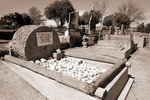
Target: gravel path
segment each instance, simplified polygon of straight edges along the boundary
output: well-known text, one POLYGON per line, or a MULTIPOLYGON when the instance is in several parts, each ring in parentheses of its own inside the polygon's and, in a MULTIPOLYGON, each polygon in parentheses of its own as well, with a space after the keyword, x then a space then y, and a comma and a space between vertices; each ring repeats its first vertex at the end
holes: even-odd
POLYGON ((135 80, 129 93, 126 99, 127 100, 150 100, 150 40, 149 38, 149 42, 146 47, 142 48, 140 48, 133 54, 132 54, 130 59, 128 60, 133 63, 132 64, 131 68, 129 70, 129 74, 131 74, 135 79, 135 80))
POLYGON ((45 97, 36 90, 24 80, 20 77, 17 74, 7 67, 1 62, 0 63, 0 100, 48 100, 45 97))

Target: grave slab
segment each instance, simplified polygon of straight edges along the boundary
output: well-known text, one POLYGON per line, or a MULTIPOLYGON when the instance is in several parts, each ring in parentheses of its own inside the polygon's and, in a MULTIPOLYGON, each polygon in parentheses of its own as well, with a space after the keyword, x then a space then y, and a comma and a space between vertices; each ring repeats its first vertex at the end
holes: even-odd
POLYGON ((142 36, 134 36, 133 39, 134 42, 137 43, 137 47, 142 48, 146 45, 146 40, 147 42, 146 37, 142 36))

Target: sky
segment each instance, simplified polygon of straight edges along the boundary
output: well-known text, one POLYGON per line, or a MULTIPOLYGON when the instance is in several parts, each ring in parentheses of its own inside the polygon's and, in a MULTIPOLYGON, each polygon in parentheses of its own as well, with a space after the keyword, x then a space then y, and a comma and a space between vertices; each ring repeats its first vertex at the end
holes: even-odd
MULTIPOLYGON (((28 13, 28 11, 32 6, 33 8, 33 6, 38 8, 41 12, 41 14, 44 14, 44 8, 45 8, 51 3, 55 1, 56 0, 0 0, 0 17, 4 16, 5 14, 14 13, 12 12, 24 13, 28 13)), ((92 7, 92 0, 70 0, 76 10, 79 10, 81 12, 85 11, 89 11, 92 7)), ((149 23, 150 23, 150 0, 134 0, 139 6, 145 9, 145 15, 146 19, 140 22, 149 23)), ((130 0, 107 0, 109 1, 109 5, 107 11, 107 13, 114 13, 112 12, 117 11, 118 6, 130 0)))

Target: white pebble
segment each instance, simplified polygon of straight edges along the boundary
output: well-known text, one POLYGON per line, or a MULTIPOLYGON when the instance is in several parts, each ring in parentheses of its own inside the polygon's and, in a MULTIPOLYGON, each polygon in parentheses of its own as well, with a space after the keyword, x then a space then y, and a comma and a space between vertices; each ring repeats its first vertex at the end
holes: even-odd
POLYGON ((34 61, 29 61, 30 63, 34 63, 34 61))
POLYGON ((88 80, 87 83, 89 83, 89 84, 93 82, 92 80, 88 80))
POLYGON ((108 70, 103 68, 102 68, 101 71, 101 73, 104 73, 108 70))
POLYGON ((42 58, 39 60, 43 63, 46 62, 46 59, 42 58))
POLYGON ((64 76, 65 75, 73 78, 75 78, 84 82, 86 82, 90 84, 91 83, 97 79, 101 73, 103 73, 107 71, 108 70, 104 68, 100 68, 99 66, 91 64, 88 64, 84 62, 81 60, 69 58, 62 58, 61 60, 51 59, 47 60, 43 58, 41 58, 40 61, 38 60, 35 61, 35 63, 41 65, 41 66, 49 69, 54 71, 54 70, 58 72, 62 72, 64 76))
POLYGON ((35 63, 36 64, 40 65, 40 61, 38 60, 36 60, 35 63))

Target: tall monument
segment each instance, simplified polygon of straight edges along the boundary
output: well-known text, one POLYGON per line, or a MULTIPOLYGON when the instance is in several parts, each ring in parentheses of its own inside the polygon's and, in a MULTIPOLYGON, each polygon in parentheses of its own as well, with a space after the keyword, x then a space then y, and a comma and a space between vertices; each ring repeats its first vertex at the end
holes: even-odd
POLYGON ((90 11, 91 15, 89 22, 89 34, 90 34, 95 31, 96 27, 95 17, 93 15, 94 9, 94 5, 90 11))
POLYGON ((111 30, 111 34, 114 34, 116 26, 116 10, 113 15, 113 18, 111 30))
POLYGON ((79 15, 79 11, 75 12, 73 12, 69 13, 69 29, 79 29, 79 23, 78 25, 79 15))

